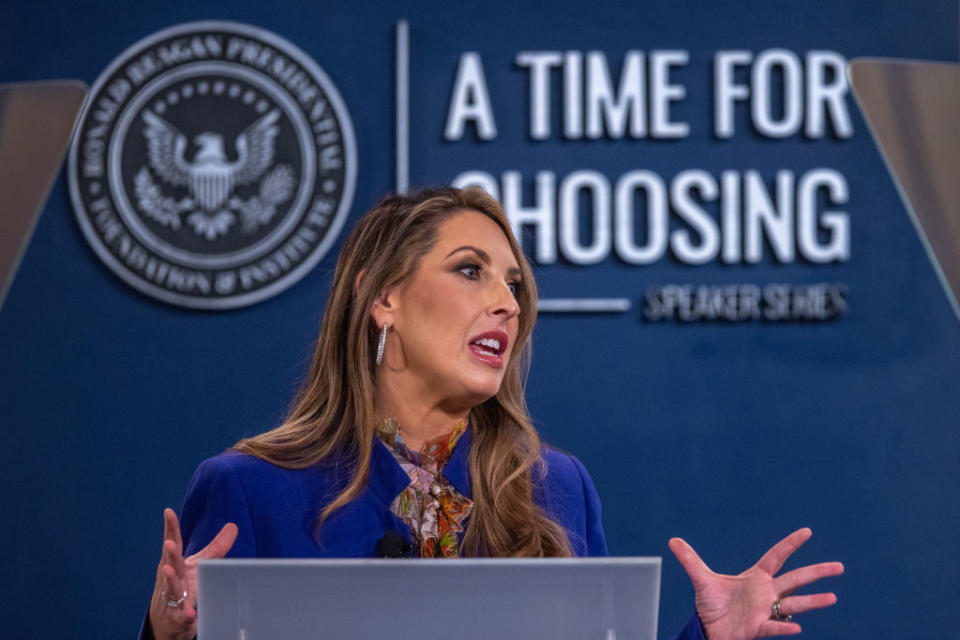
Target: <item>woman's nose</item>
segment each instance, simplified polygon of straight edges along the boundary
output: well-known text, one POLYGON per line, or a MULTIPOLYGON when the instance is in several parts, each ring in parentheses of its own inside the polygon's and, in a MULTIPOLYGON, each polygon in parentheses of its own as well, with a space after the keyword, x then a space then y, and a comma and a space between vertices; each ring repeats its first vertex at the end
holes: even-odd
POLYGON ((519 302, 508 284, 501 283, 496 286, 496 293, 491 305, 491 314, 497 316, 504 316, 508 319, 515 317, 519 314, 519 302))

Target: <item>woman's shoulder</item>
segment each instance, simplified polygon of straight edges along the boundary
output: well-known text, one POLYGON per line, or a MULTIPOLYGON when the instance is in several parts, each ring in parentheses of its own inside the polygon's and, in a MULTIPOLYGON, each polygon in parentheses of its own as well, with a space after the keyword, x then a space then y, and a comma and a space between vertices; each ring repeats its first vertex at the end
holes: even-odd
POLYGON ((221 483, 226 482, 237 483, 244 486, 251 485, 259 485, 265 482, 283 482, 294 472, 252 455, 231 450, 229 450, 204 460, 197 467, 193 477, 192 484, 214 482, 221 483))
POLYGON ((540 501, 549 506, 563 510, 567 508, 582 509, 585 502, 590 503, 598 500, 593 482, 584 466, 576 456, 558 449, 544 445, 542 448, 539 468, 535 469, 533 475, 535 490, 539 495, 540 501))
POLYGON ((250 475, 265 476, 275 475, 280 476, 288 474, 294 471, 283 467, 253 455, 233 450, 228 450, 204 460, 198 465, 198 471, 213 473, 230 472, 242 478, 250 475))
POLYGON ((338 491, 337 477, 328 464, 319 464, 300 469, 287 468, 249 454, 235 451, 228 451, 202 461, 195 472, 183 504, 181 521, 184 539, 191 554, 206 545, 227 522, 238 525, 238 538, 231 552, 231 556, 244 557, 270 556, 307 557, 315 550, 316 544, 312 538, 313 526, 322 506, 338 491))
POLYGON ((326 494, 338 481, 339 475, 333 466, 326 464, 317 464, 302 468, 288 468, 247 453, 229 450, 204 460, 198 466, 191 483, 193 487, 214 485, 219 486, 233 486, 237 490, 242 491, 249 502, 275 501, 278 496, 295 495, 302 500, 310 502, 320 497, 315 493, 326 494))
POLYGON ((549 446, 543 446, 541 454, 541 473, 535 474, 535 499, 554 519, 566 529, 574 554, 578 556, 607 555, 607 548, 602 527, 600 500, 591 478, 584 466, 576 456, 549 446))
POLYGON ((585 484, 589 483, 592 489, 592 482, 582 462, 574 455, 551 446, 545 444, 541 450, 541 471, 538 475, 546 484, 570 491, 583 491, 585 484))

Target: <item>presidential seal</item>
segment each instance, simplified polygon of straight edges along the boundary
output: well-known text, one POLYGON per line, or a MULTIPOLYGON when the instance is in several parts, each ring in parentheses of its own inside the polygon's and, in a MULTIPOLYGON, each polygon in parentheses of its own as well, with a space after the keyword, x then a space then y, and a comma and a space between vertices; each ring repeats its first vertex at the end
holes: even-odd
POLYGON ((210 21, 177 25, 140 40, 119 56, 95 82, 71 146, 68 169, 71 196, 79 226, 98 256, 120 278, 143 293, 172 304, 199 309, 229 309, 256 303, 283 291, 304 276, 331 248, 351 206, 357 167, 356 148, 350 117, 333 83, 309 55, 281 37, 257 27, 230 22, 210 21))

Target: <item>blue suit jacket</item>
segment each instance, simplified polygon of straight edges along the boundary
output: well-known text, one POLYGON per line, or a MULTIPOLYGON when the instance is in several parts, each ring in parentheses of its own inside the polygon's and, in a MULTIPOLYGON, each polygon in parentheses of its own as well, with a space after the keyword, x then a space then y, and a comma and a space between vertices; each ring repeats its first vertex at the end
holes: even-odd
MULTIPOLYGON (((373 557, 375 545, 387 532, 395 532, 410 541, 410 528, 390 510, 390 504, 409 484, 409 478, 383 444, 376 439, 372 453, 369 483, 359 496, 329 516, 318 531, 315 522, 323 507, 337 495, 348 480, 348 469, 327 462, 302 470, 284 469, 252 456, 231 451, 204 461, 195 472, 180 516, 185 555, 190 555, 207 545, 226 522, 234 522, 240 532, 227 557, 307 558, 312 557, 373 557)), ((601 521, 599 497, 587 472, 575 457, 544 447, 543 465, 535 475, 534 498, 550 517, 565 528, 575 556, 601 556, 608 553, 601 521)), ((464 496, 472 497, 468 464, 471 436, 469 428, 458 442, 442 473, 464 496)), ((699 622, 695 615, 679 637, 685 640, 703 640, 699 622)))
MULTIPOLYGON (((249 455, 228 452, 202 462, 189 486, 180 521, 187 556, 206 546, 226 522, 235 522, 240 531, 229 557, 371 557, 377 542, 389 531, 410 539, 409 527, 389 509, 392 502, 409 484, 410 479, 380 440, 376 440, 372 453, 369 483, 359 496, 330 515, 318 532, 315 525, 319 513, 345 485, 349 471, 331 462, 300 470, 284 469, 249 455)), ((586 471, 576 458, 545 447, 543 475, 535 485, 535 501, 566 530, 576 556, 608 555, 601 522, 599 497, 586 471)), ((468 461, 471 437, 469 429, 460 439, 442 473, 465 496, 472 497, 468 461)))

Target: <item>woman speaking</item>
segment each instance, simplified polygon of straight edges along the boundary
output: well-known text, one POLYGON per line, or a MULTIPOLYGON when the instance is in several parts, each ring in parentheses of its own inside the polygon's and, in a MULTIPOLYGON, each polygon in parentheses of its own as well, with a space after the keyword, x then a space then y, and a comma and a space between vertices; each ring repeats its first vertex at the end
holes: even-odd
MULTIPOLYGON (((161 560, 143 637, 192 639, 196 634, 197 560, 224 557, 353 557, 395 555, 454 558, 459 556, 540 557, 606 555, 599 500, 587 472, 576 458, 542 446, 525 407, 524 383, 537 307, 535 281, 499 204, 482 190, 445 188, 385 198, 360 220, 341 250, 310 370, 284 423, 271 431, 239 442, 229 451, 202 463, 191 481, 180 519, 167 508, 161 560)), ((738 576, 714 574, 685 541, 675 538, 668 543, 694 584, 697 609, 681 638, 744 639, 801 632, 791 615, 834 604, 834 594, 787 595, 797 588, 844 570, 840 563, 822 563, 776 575, 787 558, 811 535, 803 528, 776 544, 752 567, 738 576)))

